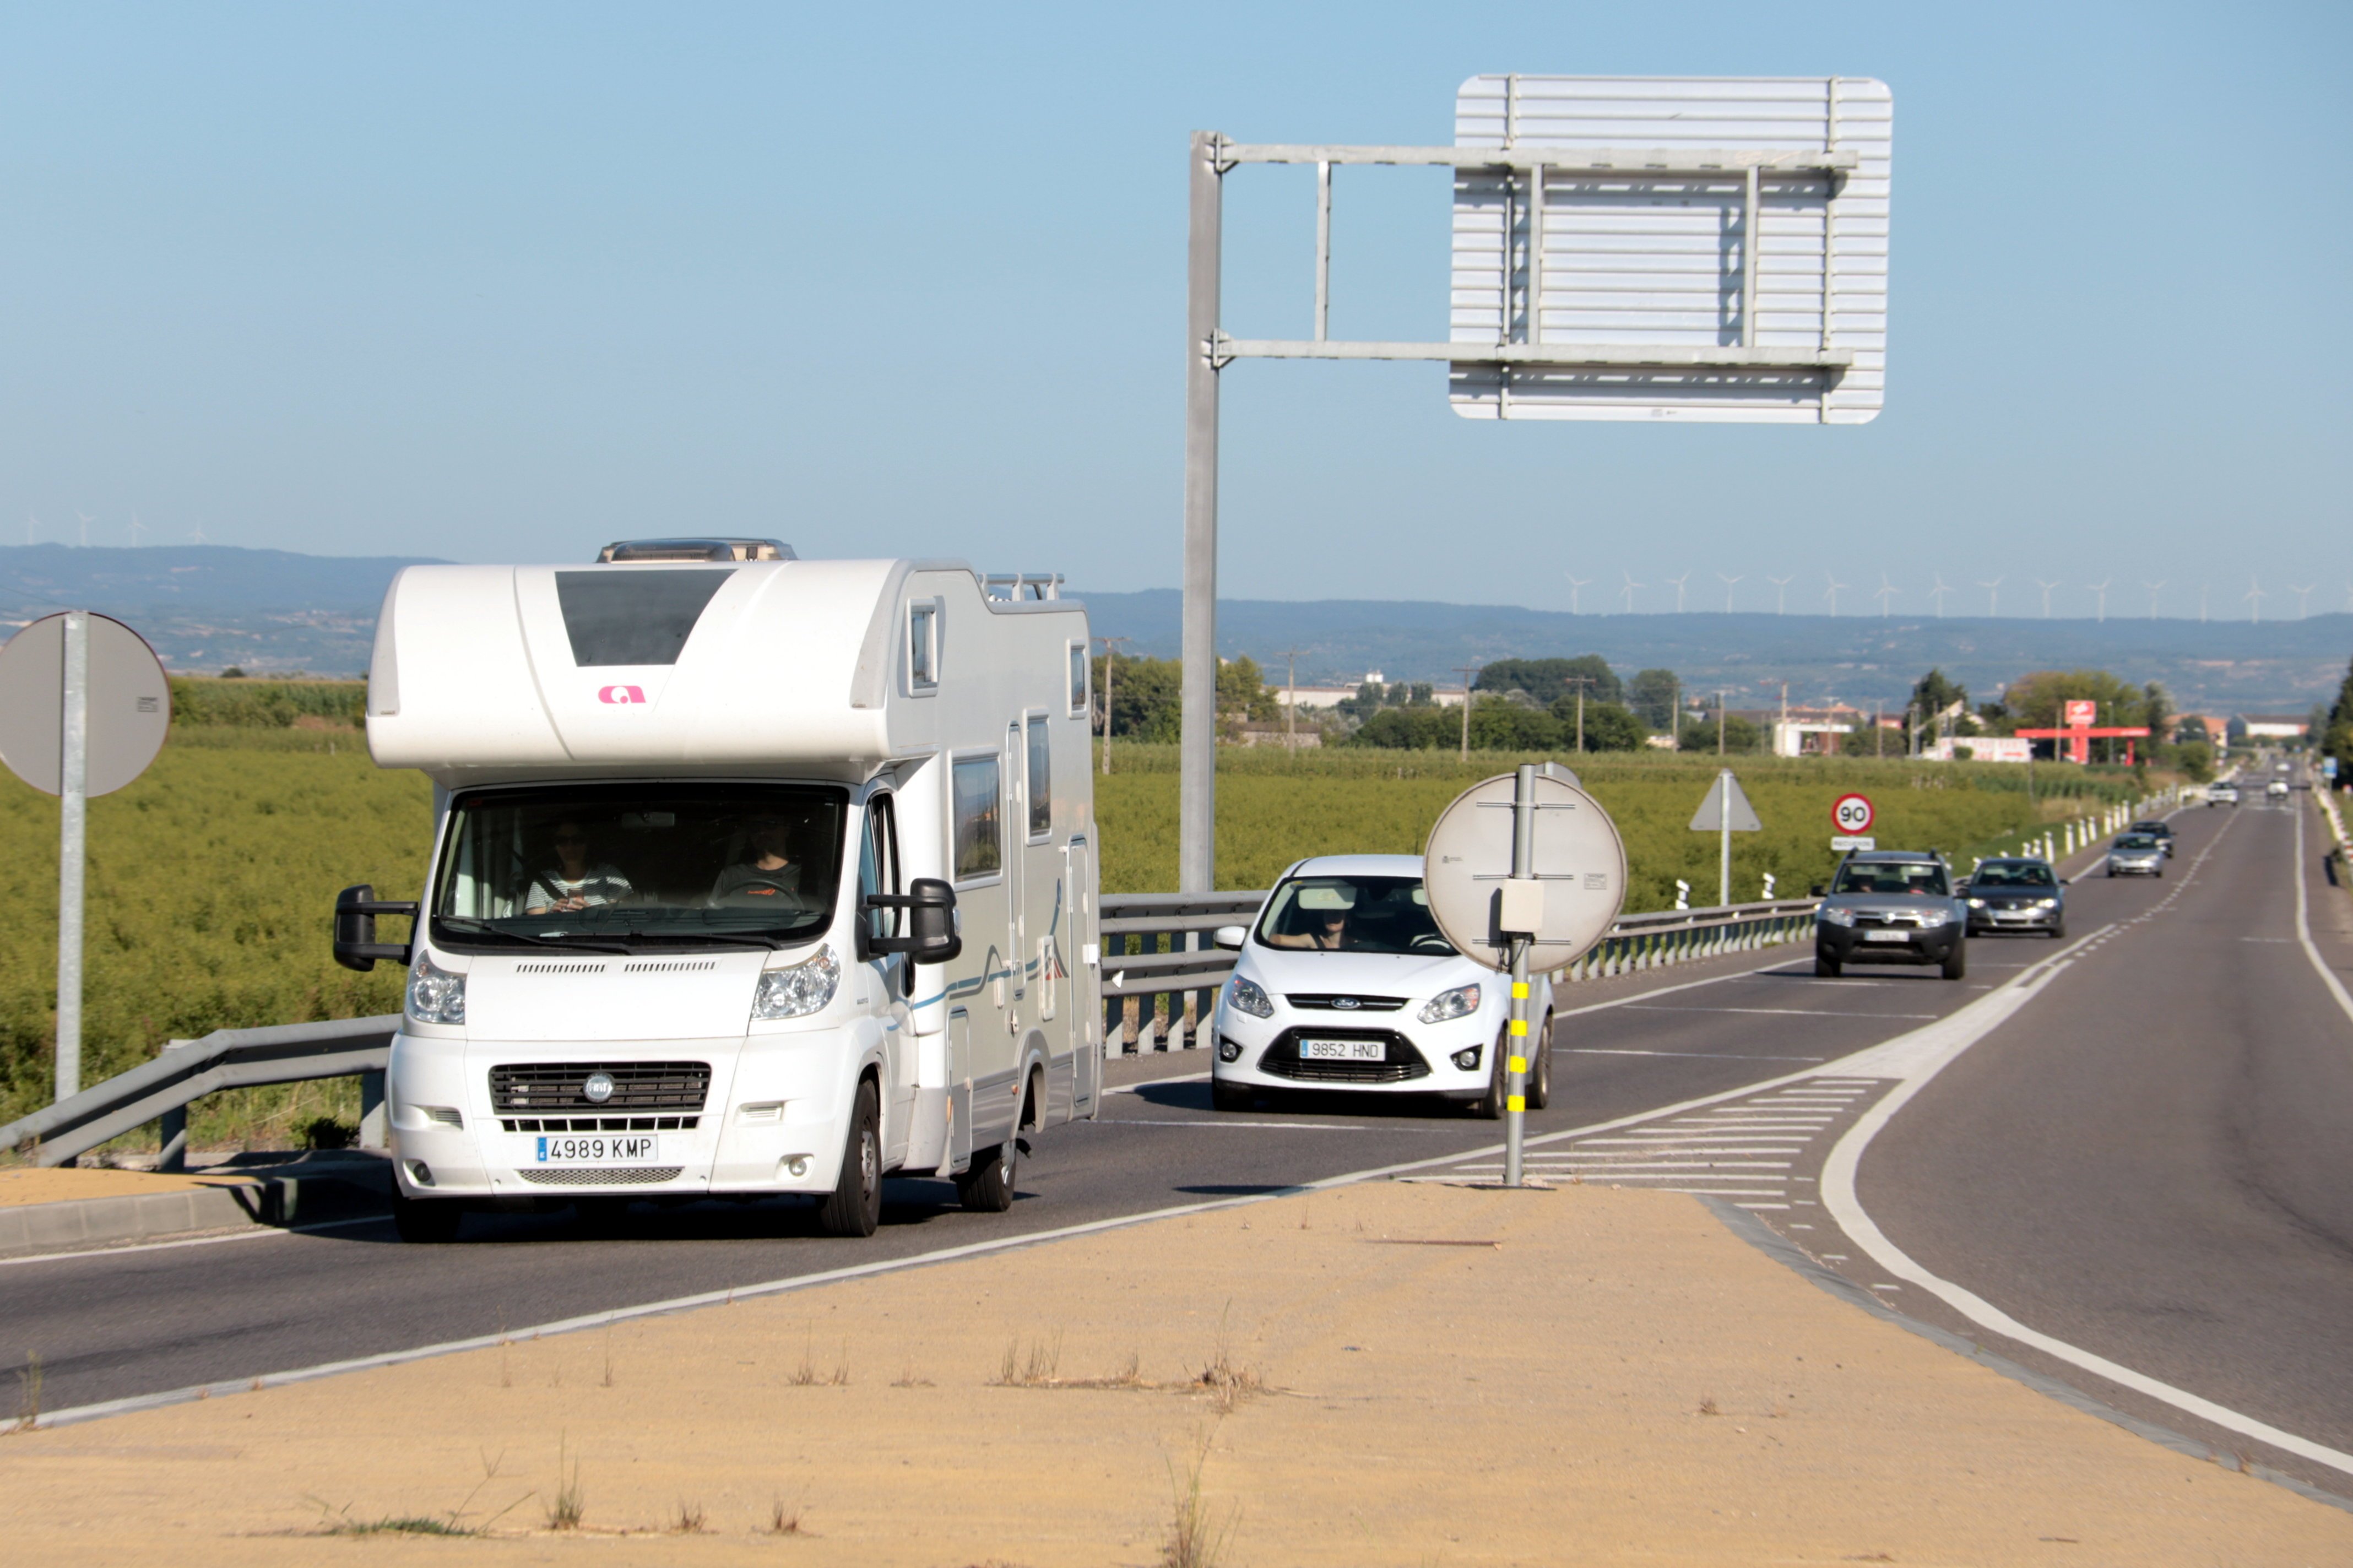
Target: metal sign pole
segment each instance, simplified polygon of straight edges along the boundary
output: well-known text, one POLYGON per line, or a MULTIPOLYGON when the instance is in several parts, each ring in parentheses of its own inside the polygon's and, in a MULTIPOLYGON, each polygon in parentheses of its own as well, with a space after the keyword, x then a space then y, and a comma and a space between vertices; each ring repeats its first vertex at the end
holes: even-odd
POLYGON ((1720 832, 1720 884, 1719 909, 1731 905, 1732 816, 1730 799, 1733 774, 1728 768, 1721 772, 1719 787, 1722 819, 1720 832))
POLYGON ((1218 679, 1216 621, 1219 452, 1219 375, 1217 360, 1220 292, 1222 174, 1219 164, 1220 136, 1196 131, 1191 141, 1187 288, 1184 574, 1180 752, 1179 891, 1208 892, 1215 887, 1215 775, 1218 679))
MULTIPOLYGON (((1528 950, 1532 932, 1511 934, 1511 998, 1506 1085, 1506 1148, 1505 1185, 1515 1189, 1523 1184, 1525 1078, 1528 1068, 1528 950)), ((1535 766, 1524 763, 1515 770, 1512 876, 1516 880, 1534 878, 1534 835, 1535 816, 1535 766)))
POLYGON ((55 1096, 60 1102, 79 1091, 83 983, 83 931, 88 766, 89 616, 76 609, 64 616, 60 741, 60 831, 55 1096))

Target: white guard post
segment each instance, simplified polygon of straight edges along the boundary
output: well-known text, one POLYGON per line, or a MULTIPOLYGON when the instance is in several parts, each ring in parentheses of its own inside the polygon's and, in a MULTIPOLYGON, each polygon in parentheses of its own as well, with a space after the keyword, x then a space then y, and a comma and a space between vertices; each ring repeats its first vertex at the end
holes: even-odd
POLYGON ((1245 144, 1208 131, 1192 133, 1189 202, 1179 890, 1204 893, 1215 886, 1216 611, 1219 371, 1235 359, 1401 360, 1446 364, 1450 402, 1466 418, 1863 424, 1877 416, 1884 395, 1892 93, 1869 78, 1585 78, 1494 74, 1470 78, 1457 91, 1455 146, 1245 144), (1455 170, 1450 337, 1444 342, 1334 341, 1328 334, 1333 169, 1339 164, 1435 167, 1455 170), (1316 165, 1317 235, 1311 340, 1233 340, 1220 327, 1222 178, 1244 163, 1316 165))

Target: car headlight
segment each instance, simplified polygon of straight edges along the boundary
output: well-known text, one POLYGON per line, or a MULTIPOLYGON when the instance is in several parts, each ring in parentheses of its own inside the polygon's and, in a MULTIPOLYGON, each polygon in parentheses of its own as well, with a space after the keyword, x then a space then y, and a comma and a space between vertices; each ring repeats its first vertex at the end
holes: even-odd
POLYGON ((1273 1008, 1271 999, 1261 987, 1248 978, 1236 973, 1232 978, 1229 991, 1230 1004, 1239 1010, 1262 1019, 1271 1016, 1273 1008))
POLYGON ((2058 900, 2050 898, 2045 898, 2035 900, 2032 907, 2037 910, 2045 910, 2058 908, 2058 900))
POLYGON ((466 1018, 466 975, 441 969, 420 951, 411 967, 406 996, 407 1015, 418 1022, 440 1025, 462 1025, 466 1018))
POLYGON ((1919 914, 1918 922, 1922 929, 1932 929, 1941 927, 1948 923, 1951 917, 1948 910, 1931 910, 1923 911, 1919 914))
POLYGON ((1826 906, 1820 910, 1819 918, 1822 922, 1841 927, 1852 927, 1855 921, 1854 911, 1851 909, 1835 906, 1826 906))
POLYGON ((1975 909, 1983 909, 1988 907, 1987 900, 1978 898, 1972 898, 1968 900, 1968 907, 1975 909))
POLYGON ((764 970, 759 977, 752 1007, 754 1020, 776 1020, 806 1016, 821 1010, 834 998, 841 970, 828 943, 805 961, 786 967, 764 970))
POLYGON ((1476 1011, 1482 1003, 1482 986, 1477 984, 1471 984, 1442 992, 1432 997, 1420 1010, 1418 1016, 1422 1024, 1436 1024, 1464 1016, 1476 1011))

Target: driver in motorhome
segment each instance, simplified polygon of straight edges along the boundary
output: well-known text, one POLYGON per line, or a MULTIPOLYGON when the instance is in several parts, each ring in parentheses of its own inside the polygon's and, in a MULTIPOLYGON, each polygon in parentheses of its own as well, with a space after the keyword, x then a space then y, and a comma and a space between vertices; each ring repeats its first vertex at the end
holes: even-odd
POLYGON ((551 837, 553 862, 536 874, 526 893, 524 913, 531 915, 575 911, 617 901, 634 891, 630 881, 610 864, 589 861, 589 839, 584 825, 575 819, 557 823, 551 837))
POLYGON ((754 907, 768 903, 798 907, 802 868, 794 852, 795 820, 771 812, 754 816, 747 825, 747 858, 721 870, 708 899, 712 906, 754 907))

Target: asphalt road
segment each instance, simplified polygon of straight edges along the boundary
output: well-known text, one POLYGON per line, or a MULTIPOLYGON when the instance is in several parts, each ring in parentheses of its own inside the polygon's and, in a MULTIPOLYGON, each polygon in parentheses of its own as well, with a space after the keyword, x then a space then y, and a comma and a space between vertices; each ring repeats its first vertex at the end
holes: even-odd
MULTIPOLYGON (((2084 880, 2069 894, 2073 935, 2114 927, 1899 1110, 1864 1153, 1857 1194, 1880 1228, 1915 1260, 2036 1329, 2311 1440, 2353 1451, 2353 1026, 2320 984, 2294 934, 2294 816, 2275 807, 2185 813, 2181 851, 2166 880, 2084 880)), ((815 1237, 803 1209, 716 1205, 638 1217, 620 1234, 594 1235, 562 1215, 477 1218, 450 1247, 403 1247, 384 1226, 0 1266, 0 1364, 41 1353, 51 1408, 255 1375, 1294 1184, 1414 1161, 1483 1172, 1497 1130, 1440 1107, 1314 1099, 1240 1118, 1209 1112, 1202 1058, 1176 1055, 1117 1064, 1102 1121, 1049 1131, 1021 1172, 1021 1200, 1009 1215, 965 1215, 944 1183, 892 1183, 881 1235, 863 1243, 815 1237)), ((1978 938, 1965 984, 1893 968, 1818 982, 1802 944, 1573 990, 1556 1044, 1556 1108, 1530 1118, 1536 1137, 1715 1096, 1735 1097, 1692 1114, 1667 1109, 1651 1126, 1540 1146, 1532 1165, 1562 1179, 1624 1180, 1719 1193, 1905 1311, 1955 1329, 2112 1404, 2342 1494, 2346 1475, 2200 1424, 2175 1408, 1984 1333, 1937 1300, 1887 1285, 1812 1198, 1822 1155, 1888 1086, 1838 1077, 1739 1094, 1921 1027, 2062 949, 2041 938, 1978 938)), ((2353 920, 2317 873, 2320 838, 2306 837, 2316 933, 2353 981, 2353 920)))
MULTIPOLYGON (((2171 907, 2083 953, 2023 1010, 1932 1079, 1871 1144, 1860 1167, 1858 1196, 1886 1236, 1918 1262, 2039 1331, 2313 1441, 2353 1452, 2353 1026, 2314 972, 2295 931, 2295 879, 2306 878, 2316 934, 2343 965, 2342 900, 2320 869, 2325 837, 2307 822, 2304 864, 2295 858, 2296 804, 2184 813, 2177 868, 2212 847, 2192 886, 2171 907)), ((2253 1443, 2075 1368, 2004 1344, 2002 1351, 2129 1411, 2345 1494, 2353 1479, 2253 1443)), ((2075 893, 2075 931, 2157 905, 2176 883, 2093 881, 2075 893)), ((1902 1309, 1967 1330, 1940 1302, 1905 1297, 1902 1309)))

